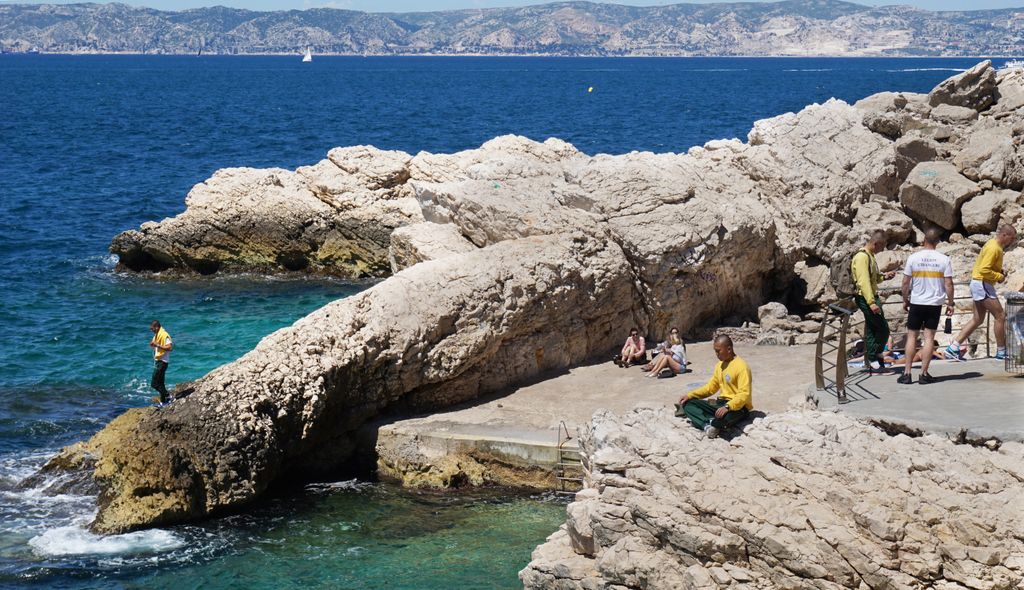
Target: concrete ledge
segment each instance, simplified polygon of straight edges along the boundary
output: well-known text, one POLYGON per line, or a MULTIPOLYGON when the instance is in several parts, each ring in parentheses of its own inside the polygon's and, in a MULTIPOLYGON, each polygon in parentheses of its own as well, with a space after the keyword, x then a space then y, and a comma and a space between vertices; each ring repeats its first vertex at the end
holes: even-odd
POLYGON ((934 384, 922 385, 916 382, 920 373, 919 366, 912 368, 914 384, 902 385, 895 382, 903 368, 893 375, 869 377, 860 373, 852 374, 847 386, 849 402, 840 405, 832 391, 811 390, 811 396, 817 400, 820 409, 831 409, 874 421, 902 425, 914 430, 976 440, 1024 441, 1024 378, 1004 372, 1003 361, 984 358, 965 362, 947 361, 933 361, 929 372, 940 381, 934 384))

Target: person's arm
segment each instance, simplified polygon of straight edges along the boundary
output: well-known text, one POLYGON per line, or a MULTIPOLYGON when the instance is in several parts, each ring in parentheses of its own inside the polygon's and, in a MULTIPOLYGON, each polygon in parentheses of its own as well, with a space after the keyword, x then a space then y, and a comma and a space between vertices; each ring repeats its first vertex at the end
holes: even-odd
POLYGON ((644 353, 646 349, 645 344, 645 340, 643 336, 639 336, 639 346, 638 353, 644 353))
POLYGON ((955 294, 953 280, 952 276, 946 276, 944 279, 945 289, 947 296, 946 306, 947 305, 946 315, 950 316, 953 314, 955 305, 954 296, 955 294))
POLYGON ((903 305, 904 310, 909 310, 910 302, 910 290, 912 279, 912 277, 905 272, 903 278, 901 289, 902 293, 903 305))
POLYGON ((716 367, 712 377, 705 385, 697 389, 695 389, 685 394, 681 400, 684 403, 690 399, 700 399, 705 398, 718 392, 720 388, 719 373, 719 368, 716 367))
POLYGON ((875 293, 872 284, 871 269, 870 271, 869 257, 866 253, 860 252, 852 258, 852 273, 856 284, 862 297, 867 301, 869 305, 875 306, 875 293))

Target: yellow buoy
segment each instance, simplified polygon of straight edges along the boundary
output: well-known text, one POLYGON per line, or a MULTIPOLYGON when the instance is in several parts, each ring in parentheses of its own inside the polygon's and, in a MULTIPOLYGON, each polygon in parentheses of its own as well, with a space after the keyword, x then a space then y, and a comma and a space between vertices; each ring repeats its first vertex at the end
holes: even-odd
POLYGON ((594 92, 593 91, 593 87, 591 86, 590 88, 589 86, 587 92, 590 93, 594 92))

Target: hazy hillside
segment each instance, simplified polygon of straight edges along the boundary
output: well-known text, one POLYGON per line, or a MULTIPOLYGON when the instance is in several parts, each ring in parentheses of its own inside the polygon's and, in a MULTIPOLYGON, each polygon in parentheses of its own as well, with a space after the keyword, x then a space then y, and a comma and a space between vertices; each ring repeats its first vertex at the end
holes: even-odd
POLYGON ((835 0, 789 0, 770 3, 677 4, 668 6, 638 7, 582 2, 563 2, 524 7, 396 14, 320 9, 263 12, 217 7, 172 12, 114 4, 37 5, 0 4, 0 47, 5 51, 194 53, 295 53, 310 45, 317 54, 420 54, 711 55, 1024 55, 1024 8, 958 12, 932 12, 904 6, 871 7, 835 0))

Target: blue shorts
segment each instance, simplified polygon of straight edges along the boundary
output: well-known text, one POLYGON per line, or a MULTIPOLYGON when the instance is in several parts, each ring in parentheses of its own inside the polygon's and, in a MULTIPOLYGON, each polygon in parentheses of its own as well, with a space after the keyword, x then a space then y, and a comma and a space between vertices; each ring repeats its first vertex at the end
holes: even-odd
POLYGON ((972 279, 970 283, 970 289, 973 301, 982 301, 988 299, 999 299, 993 284, 988 282, 972 279))

